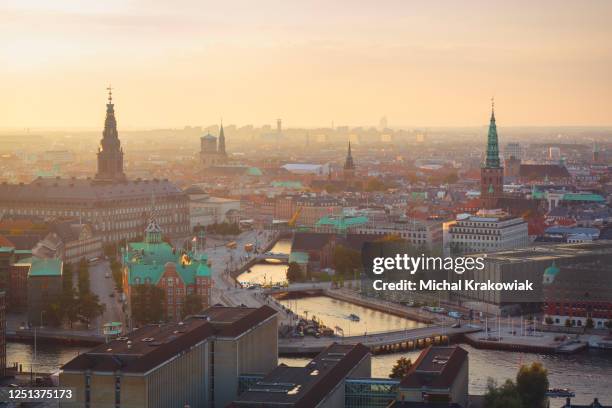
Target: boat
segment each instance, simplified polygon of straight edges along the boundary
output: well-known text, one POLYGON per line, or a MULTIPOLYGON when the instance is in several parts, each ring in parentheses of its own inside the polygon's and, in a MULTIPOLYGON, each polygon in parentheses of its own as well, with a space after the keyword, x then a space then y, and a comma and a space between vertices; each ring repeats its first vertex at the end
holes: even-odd
POLYGON ((554 398, 575 397, 575 393, 572 391, 566 388, 554 388, 548 390, 545 395, 552 398, 554 398))
POLYGON ((358 315, 354 314, 350 314, 348 317, 349 320, 354 321, 360 321, 360 317, 358 315))

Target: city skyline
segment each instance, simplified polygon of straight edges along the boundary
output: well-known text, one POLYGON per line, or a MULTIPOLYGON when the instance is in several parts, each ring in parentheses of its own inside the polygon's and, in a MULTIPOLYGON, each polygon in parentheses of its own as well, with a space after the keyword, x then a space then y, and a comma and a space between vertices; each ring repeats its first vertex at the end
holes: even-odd
POLYGON ((388 116, 390 126, 483 126, 483 116, 492 95, 503 112, 503 126, 610 126, 612 118, 607 107, 612 101, 609 73, 612 62, 606 18, 612 11, 609 2, 591 2, 588 8, 572 2, 561 8, 554 3, 499 5, 476 1, 465 7, 447 1, 431 5, 389 1, 381 7, 372 4, 348 7, 348 3, 295 5, 267 0, 257 9, 240 0, 223 6, 212 2, 185 2, 179 10, 156 1, 106 2, 84 12, 76 2, 66 0, 47 5, 42 1, 6 2, 0 7, 4 21, 0 46, 10 58, 4 66, 5 80, 0 108, 5 113, 1 128, 98 128, 101 119, 97 108, 102 91, 110 81, 117 90, 117 100, 121 107, 120 128, 163 128, 219 122, 220 116, 235 124, 271 124, 280 116, 288 127, 311 127, 337 125, 364 126, 377 125, 381 117, 388 116))

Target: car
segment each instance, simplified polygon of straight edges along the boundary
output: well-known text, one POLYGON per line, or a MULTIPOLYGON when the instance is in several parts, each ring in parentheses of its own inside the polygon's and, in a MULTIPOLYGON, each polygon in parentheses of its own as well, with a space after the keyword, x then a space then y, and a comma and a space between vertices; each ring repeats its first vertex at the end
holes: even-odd
POLYGON ((451 328, 459 328, 462 326, 458 323, 456 323, 452 325, 451 328))

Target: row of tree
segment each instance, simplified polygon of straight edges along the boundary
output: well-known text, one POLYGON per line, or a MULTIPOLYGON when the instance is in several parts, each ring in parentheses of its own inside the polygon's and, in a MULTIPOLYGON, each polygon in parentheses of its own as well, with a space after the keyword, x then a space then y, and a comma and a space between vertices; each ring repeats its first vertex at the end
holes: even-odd
POLYGON ((65 264, 63 269, 62 280, 62 292, 59 299, 54 299, 46 306, 45 311, 48 324, 55 326, 59 326, 68 321, 71 328, 75 322, 80 321, 89 325, 91 321, 102 314, 105 309, 105 305, 100 303, 99 297, 90 291, 90 284, 89 269, 86 261, 83 258, 77 265, 77 289, 74 288, 74 267, 70 264, 65 264))

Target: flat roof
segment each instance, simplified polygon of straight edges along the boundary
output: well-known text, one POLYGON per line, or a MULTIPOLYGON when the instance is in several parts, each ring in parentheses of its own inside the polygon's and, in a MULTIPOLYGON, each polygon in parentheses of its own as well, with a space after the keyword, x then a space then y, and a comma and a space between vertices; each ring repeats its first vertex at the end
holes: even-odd
POLYGON ((360 362, 369 355, 369 349, 361 344, 351 345, 344 345, 333 343, 304 367, 290 367, 282 364, 237 397, 230 407, 259 407, 285 406, 309 408, 316 406, 342 381, 343 381, 360 362))
POLYGON ((276 311, 268 306, 257 308, 235 307, 213 307, 205 310, 203 314, 187 318, 183 322, 147 325, 132 332, 93 349, 76 357, 61 368, 65 371, 82 371, 87 370, 107 372, 120 371, 130 373, 144 373, 173 358, 177 355, 204 340, 215 337, 226 337, 228 333, 239 335, 251 329, 275 315, 276 311))
POLYGON ((400 383, 400 388, 422 388, 422 387, 447 389, 451 387, 459 371, 468 357, 468 352, 459 346, 445 347, 437 347, 431 346, 423 351, 408 373, 400 383))

